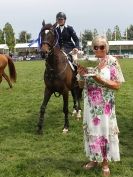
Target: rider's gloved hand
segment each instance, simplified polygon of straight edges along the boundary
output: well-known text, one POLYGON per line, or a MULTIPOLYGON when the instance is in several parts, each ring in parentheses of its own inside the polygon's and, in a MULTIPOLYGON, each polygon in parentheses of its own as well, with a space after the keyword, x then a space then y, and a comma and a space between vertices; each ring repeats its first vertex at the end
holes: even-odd
POLYGON ((77 54, 78 53, 78 49, 76 48, 75 47, 72 51, 75 53, 73 54, 77 54))

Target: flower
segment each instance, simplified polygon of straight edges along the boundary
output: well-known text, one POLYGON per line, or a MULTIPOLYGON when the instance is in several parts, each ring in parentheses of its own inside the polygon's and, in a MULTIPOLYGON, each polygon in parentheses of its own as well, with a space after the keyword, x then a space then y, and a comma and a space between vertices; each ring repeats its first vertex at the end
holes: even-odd
POLYGON ((92 142, 94 143, 90 143, 89 146, 91 153, 94 153, 97 154, 95 153, 100 154, 101 153, 103 157, 103 158, 107 158, 107 154, 108 148, 107 150, 108 144, 108 140, 103 136, 99 136, 101 137, 96 137, 94 141, 92 142))
POLYGON ((95 144, 90 144, 89 147, 90 147, 90 151, 93 153, 99 153, 100 151, 100 146, 99 145, 94 143, 95 144))
POLYGON ((110 115, 111 113, 111 105, 108 101, 106 104, 105 102, 104 109, 104 114, 106 115, 110 115))
POLYGON ((90 99, 91 103, 91 104, 96 105, 100 105, 101 104, 103 100, 102 96, 102 92, 101 88, 91 87, 89 87, 88 90, 88 95, 90 99))
POLYGON ((92 120, 94 125, 96 126, 100 124, 100 119, 98 117, 94 117, 96 118, 92 118, 94 119, 92 120))
POLYGON ((111 80, 116 80, 117 79, 116 68, 115 66, 111 66, 110 70, 111 80))

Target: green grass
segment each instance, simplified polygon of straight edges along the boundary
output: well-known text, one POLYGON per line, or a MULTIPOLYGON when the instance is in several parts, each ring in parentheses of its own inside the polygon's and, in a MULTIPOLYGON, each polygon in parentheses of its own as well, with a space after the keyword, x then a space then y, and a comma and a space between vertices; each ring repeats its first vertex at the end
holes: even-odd
MULTIPOLYGON (((8 89, 9 87, 6 81, 3 81, 0 86, 0 177, 76 177, 101 177, 101 167, 91 171, 86 171, 81 168, 81 165, 87 160, 85 156, 83 144, 83 139, 82 120, 77 121, 69 114, 70 126, 70 130, 68 134, 62 134, 62 130, 64 121, 62 110, 62 98, 55 98, 53 95, 46 110, 46 115, 44 133, 42 136, 36 135, 36 127, 39 115, 39 110, 43 97, 44 86, 43 81, 44 61, 36 61, 30 62, 16 62, 15 64, 17 72, 17 81, 12 90, 8 89)), ((121 60, 121 65, 126 81, 123 85, 120 91, 116 92, 116 106, 118 123, 120 130, 120 142, 121 162, 114 162, 110 163, 112 177, 133 177, 133 161, 132 157, 133 153, 133 143, 132 139, 133 135, 133 125, 132 121, 133 115, 133 87, 133 74, 132 70, 133 66, 133 60, 127 60, 121 60)), ((70 96, 69 103, 69 110, 72 111, 72 100, 70 96)))

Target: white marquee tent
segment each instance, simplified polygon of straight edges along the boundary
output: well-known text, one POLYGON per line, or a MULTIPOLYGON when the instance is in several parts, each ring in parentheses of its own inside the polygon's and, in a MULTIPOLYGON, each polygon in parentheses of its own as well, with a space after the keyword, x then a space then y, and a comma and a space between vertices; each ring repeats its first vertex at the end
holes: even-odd
POLYGON ((15 49, 19 49, 30 48, 38 48, 38 43, 35 43, 30 46, 32 47, 29 47, 29 44, 31 43, 19 43, 15 45, 15 49))
POLYGON ((6 45, 8 44, 0 44, 0 52, 3 53, 7 53, 9 50, 8 46, 6 45))
MULTIPOLYGON (((132 55, 133 55, 133 40, 129 40, 131 41, 108 41, 109 43, 110 48, 110 52, 113 54, 117 54, 122 55, 120 54, 125 55, 129 55, 127 56, 132 55)), ((92 50, 91 43, 92 45, 92 41, 88 41, 87 44, 89 50, 91 51, 92 50)))
MULTIPOLYGON (((108 41, 110 46, 126 46, 130 45, 133 46, 133 40, 129 41, 108 41)), ((88 41, 87 44, 89 46, 91 46, 92 42, 90 41, 88 41)))

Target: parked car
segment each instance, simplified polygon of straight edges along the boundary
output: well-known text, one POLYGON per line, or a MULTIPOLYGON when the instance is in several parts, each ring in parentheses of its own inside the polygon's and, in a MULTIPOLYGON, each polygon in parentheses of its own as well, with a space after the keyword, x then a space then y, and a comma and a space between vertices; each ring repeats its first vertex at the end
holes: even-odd
POLYGON ((12 57, 13 62, 14 61, 23 61, 23 57, 22 56, 14 55, 12 57))
POLYGON ((122 55, 112 55, 118 59, 123 59, 125 57, 122 55))
POLYGON ((29 61, 31 60, 31 57, 26 57, 26 60, 29 61))

